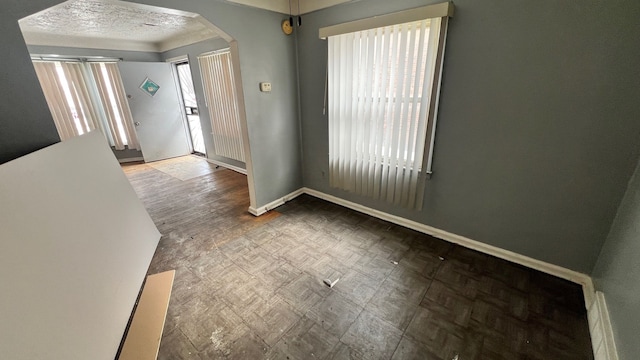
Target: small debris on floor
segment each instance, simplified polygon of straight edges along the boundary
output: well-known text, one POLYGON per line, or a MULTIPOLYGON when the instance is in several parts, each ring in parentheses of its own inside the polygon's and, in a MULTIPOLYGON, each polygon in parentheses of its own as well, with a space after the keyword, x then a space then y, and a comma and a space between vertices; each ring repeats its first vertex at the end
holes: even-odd
POLYGON ((391 263, 395 265, 398 265, 398 262, 397 261, 393 261, 392 259, 391 263))
POLYGON ((445 259, 446 258, 440 256, 438 257, 440 261, 444 261, 445 259))
POLYGON ((327 278, 323 280, 324 284, 331 288, 341 279, 339 278, 332 280, 327 278))
POLYGON ((451 359, 454 360, 459 360, 459 355, 457 354, 451 359))

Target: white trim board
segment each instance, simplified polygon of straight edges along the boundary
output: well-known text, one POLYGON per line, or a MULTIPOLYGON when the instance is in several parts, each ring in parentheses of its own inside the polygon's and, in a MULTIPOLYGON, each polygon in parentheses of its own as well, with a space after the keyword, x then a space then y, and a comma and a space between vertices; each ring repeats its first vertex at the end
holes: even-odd
POLYGON ((446 241, 490 255, 565 279, 581 285, 590 284, 591 280, 588 275, 571 270, 507 250, 478 241, 427 225, 393 215, 330 195, 308 188, 303 188, 303 192, 310 195, 375 217, 414 230, 427 234, 446 241))
MULTIPOLYGON (((581 285, 592 292, 593 287, 591 279, 588 275, 526 256, 507 250, 443 230, 371 208, 312 189, 304 187, 258 208, 249 208, 249 212, 255 216, 259 216, 289 201, 302 194, 307 194, 351 209, 401 226, 427 234, 446 241, 490 255, 562 278, 581 285)), ((587 307, 592 301, 590 297, 587 307)))
POLYGON ((224 162, 219 161, 206 158, 206 161, 213 164, 235 171, 244 175, 247 175, 247 170, 239 167, 224 163, 224 162))
POLYGON ((255 216, 259 216, 299 196, 304 193, 304 188, 301 188, 284 196, 273 201, 261 207, 257 208, 249 207, 248 212, 255 216))
POLYGON ((259 216, 303 194, 307 194, 398 225, 427 234, 446 241, 490 255, 567 280, 582 285, 585 304, 588 314, 588 318, 595 360, 618 360, 617 354, 613 338, 613 332, 603 294, 595 291, 592 279, 589 275, 585 274, 490 245, 459 235, 397 216, 380 211, 315 190, 303 187, 262 207, 255 209, 250 207, 249 212, 255 216, 259 216))
POLYGON ((595 360, 618 360, 617 352, 613 336, 613 332, 603 292, 597 291, 593 302, 588 308, 588 319, 592 345, 595 360))

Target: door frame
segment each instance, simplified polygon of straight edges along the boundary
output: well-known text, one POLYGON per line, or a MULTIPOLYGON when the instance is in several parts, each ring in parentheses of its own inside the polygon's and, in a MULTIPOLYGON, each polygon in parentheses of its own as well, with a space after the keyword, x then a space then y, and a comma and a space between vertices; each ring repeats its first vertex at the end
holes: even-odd
MULTIPOLYGON (((189 139, 189 145, 191 153, 197 155, 201 153, 194 150, 193 139, 191 132, 188 117, 186 113, 185 108, 184 98, 180 82, 180 78, 177 70, 177 66, 181 64, 186 63, 191 67, 191 62, 188 55, 187 54, 179 56, 174 57, 164 60, 172 65, 172 69, 176 83, 176 86, 180 96, 181 110, 185 126, 185 130, 189 139)), ((205 159, 209 159, 208 158, 207 150, 205 146, 205 153, 203 154, 205 159)), ((190 74, 192 79, 194 75, 190 74)), ((198 109, 198 110, 200 114, 200 109, 198 109)), ((204 137, 204 134, 201 135, 204 137)))
MULTIPOLYGON (((186 136, 188 140, 188 144, 191 155, 194 153, 194 148, 187 117, 185 109, 185 105, 181 87, 180 82, 179 76, 177 72, 177 64, 184 62, 190 63, 189 60, 188 55, 184 55, 176 57, 165 60, 166 63, 170 63, 175 85, 177 91, 179 96, 179 100, 181 107, 180 111, 182 115, 184 131, 186 136)), ((206 153, 205 156, 206 159, 206 153)))

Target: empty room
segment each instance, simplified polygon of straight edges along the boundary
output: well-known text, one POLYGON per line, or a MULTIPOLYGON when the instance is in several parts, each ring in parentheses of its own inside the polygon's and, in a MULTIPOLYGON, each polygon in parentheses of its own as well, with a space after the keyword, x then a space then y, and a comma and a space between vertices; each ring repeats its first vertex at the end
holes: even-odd
POLYGON ((640 348, 640 168, 640 2, 633 1, 357 0, 32 0, 0 3, 3 50, 0 96, 0 359, 444 359, 636 359, 640 348))

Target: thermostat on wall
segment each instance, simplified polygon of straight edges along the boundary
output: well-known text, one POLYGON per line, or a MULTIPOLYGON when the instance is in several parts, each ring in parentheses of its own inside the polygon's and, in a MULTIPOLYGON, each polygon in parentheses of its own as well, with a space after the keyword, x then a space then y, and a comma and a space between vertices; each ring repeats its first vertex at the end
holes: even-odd
POLYGON ((271 92, 271 83, 267 82, 262 82, 258 85, 260 85, 260 91, 263 92, 271 92))

